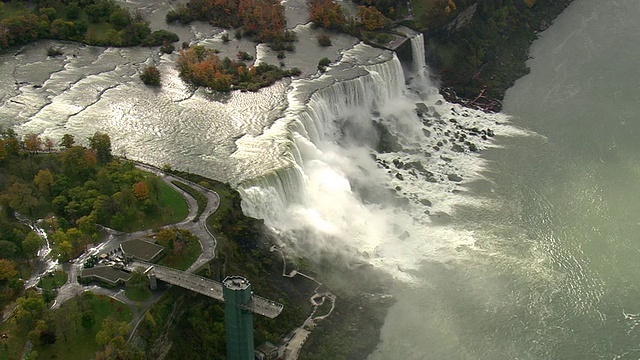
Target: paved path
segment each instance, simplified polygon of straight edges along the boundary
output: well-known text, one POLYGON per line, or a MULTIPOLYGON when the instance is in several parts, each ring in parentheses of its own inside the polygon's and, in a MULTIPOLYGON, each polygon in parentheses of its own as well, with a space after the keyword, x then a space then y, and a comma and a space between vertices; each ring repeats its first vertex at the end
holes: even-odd
POLYGON ((287 273, 286 266, 286 260, 283 251, 274 245, 270 249, 271 252, 276 251, 280 253, 282 257, 283 265, 282 276, 292 278, 296 276, 300 276, 312 281, 317 284, 313 294, 310 299, 313 309, 310 314, 305 320, 301 326, 295 329, 289 339, 278 350, 283 359, 290 360, 294 360, 298 358, 301 349, 311 332, 315 327, 318 321, 322 320, 329 316, 335 309, 335 302, 337 297, 332 292, 318 292, 322 284, 314 278, 298 271, 294 269, 289 273, 287 273), (331 301, 331 308, 325 315, 315 316, 319 306, 323 305, 325 301, 331 301))
MULTIPOLYGON (((207 218, 217 210, 219 205, 219 196, 214 192, 190 181, 164 172, 157 168, 143 164, 135 164, 139 169, 153 173, 181 194, 189 206, 189 212, 186 218, 180 222, 165 226, 165 228, 180 228, 188 230, 198 237, 202 248, 202 252, 196 261, 189 267, 188 272, 194 271, 215 257, 216 239, 207 228, 206 223, 207 218), (194 222, 198 211, 198 205, 196 199, 173 184, 172 181, 182 182, 192 187, 207 197, 207 206, 198 220, 194 222)), ((82 254, 77 258, 67 263, 62 264, 62 269, 68 273, 68 281, 60 288, 51 308, 57 309, 62 303, 87 290, 112 297, 130 306, 134 312, 134 318, 132 322, 138 322, 148 307, 160 298, 161 292, 153 293, 150 299, 145 300, 140 306, 126 298, 121 289, 108 289, 92 285, 82 285, 78 283, 77 278, 85 262, 93 255, 104 253, 117 249, 123 241, 150 236, 155 232, 151 229, 142 230, 130 233, 126 233, 99 226, 106 235, 106 240, 82 254)))
MULTIPOLYGON (((156 278, 163 281, 215 299, 224 302, 223 289, 223 284, 217 281, 193 274, 168 267, 146 262, 139 261, 135 261, 127 265, 127 270, 132 271, 140 267, 144 273, 154 271, 156 278)), ((272 300, 268 299, 252 294, 250 302, 243 305, 243 308, 252 312, 272 319, 278 316, 282 311, 285 306, 272 300)))

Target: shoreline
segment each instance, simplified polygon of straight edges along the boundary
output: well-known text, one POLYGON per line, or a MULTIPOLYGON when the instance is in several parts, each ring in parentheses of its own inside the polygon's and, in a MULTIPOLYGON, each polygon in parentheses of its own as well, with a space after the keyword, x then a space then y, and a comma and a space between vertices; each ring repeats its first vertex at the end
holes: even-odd
POLYGON ((539 34, 551 26, 556 19, 574 0, 551 0, 537 3, 530 9, 522 10, 522 19, 509 19, 509 26, 505 30, 486 33, 489 21, 480 17, 475 5, 469 6, 466 10, 473 10, 474 15, 462 25, 456 26, 461 19, 469 14, 463 11, 444 27, 424 32, 427 64, 440 84, 439 89, 441 94, 448 101, 487 112, 499 112, 502 108, 502 101, 507 90, 514 85, 515 81, 528 74, 530 70, 526 63, 530 59, 529 52, 531 44, 538 38, 539 34), (477 50, 473 45, 463 44, 469 36, 477 36, 478 32, 487 36, 495 42, 496 46, 487 46, 479 49, 487 53, 480 60, 473 51, 477 50))

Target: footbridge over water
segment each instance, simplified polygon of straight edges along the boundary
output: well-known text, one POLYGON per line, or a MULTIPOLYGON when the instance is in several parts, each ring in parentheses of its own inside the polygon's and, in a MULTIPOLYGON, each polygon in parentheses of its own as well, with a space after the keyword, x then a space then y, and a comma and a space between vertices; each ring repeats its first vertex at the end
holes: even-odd
MULTIPOLYGON (((215 299, 222 302, 225 302, 222 283, 204 277, 156 264, 139 261, 132 261, 124 268, 129 271, 140 269, 147 275, 154 274, 156 278, 170 284, 184 288, 215 299)), ((284 305, 269 299, 256 295, 252 294, 250 301, 238 306, 245 310, 270 318, 275 318, 282 312, 284 305)))

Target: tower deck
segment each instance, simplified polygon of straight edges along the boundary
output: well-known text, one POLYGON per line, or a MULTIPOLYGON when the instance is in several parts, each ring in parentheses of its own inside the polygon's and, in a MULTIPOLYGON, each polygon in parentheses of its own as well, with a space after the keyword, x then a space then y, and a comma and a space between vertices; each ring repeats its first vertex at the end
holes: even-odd
MULTIPOLYGON (((156 278, 170 284, 184 288, 215 299, 224 303, 223 288, 223 283, 193 274, 160 265, 138 261, 133 261, 124 268, 130 272, 140 267, 146 273, 150 271, 154 271, 156 278)), ((256 295, 251 294, 251 302, 240 306, 245 310, 270 318, 275 318, 282 312, 284 305, 269 299, 256 295)))

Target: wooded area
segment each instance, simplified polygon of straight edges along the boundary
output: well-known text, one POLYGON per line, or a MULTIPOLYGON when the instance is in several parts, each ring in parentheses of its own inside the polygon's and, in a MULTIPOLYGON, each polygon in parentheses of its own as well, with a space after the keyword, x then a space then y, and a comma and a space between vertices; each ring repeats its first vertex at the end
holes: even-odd
POLYGON ((235 89, 254 91, 272 84, 283 77, 300 75, 300 69, 284 70, 276 66, 263 63, 256 66, 249 66, 242 61, 247 57, 246 53, 238 53, 238 61, 227 58, 221 59, 216 55, 217 51, 200 46, 194 46, 181 50, 177 63, 180 77, 188 83, 196 87, 201 86, 217 91, 226 92, 235 89))
POLYGON ((40 39, 53 39, 77 41, 92 45, 113 46, 131 46, 136 45, 155 46, 178 41, 178 36, 165 30, 151 31, 148 22, 138 13, 132 15, 129 11, 112 0, 81 0, 75 1, 53 0, 38 0, 26 1, 12 0, 0 4, 0 50, 6 49, 11 46, 25 44, 40 39))

